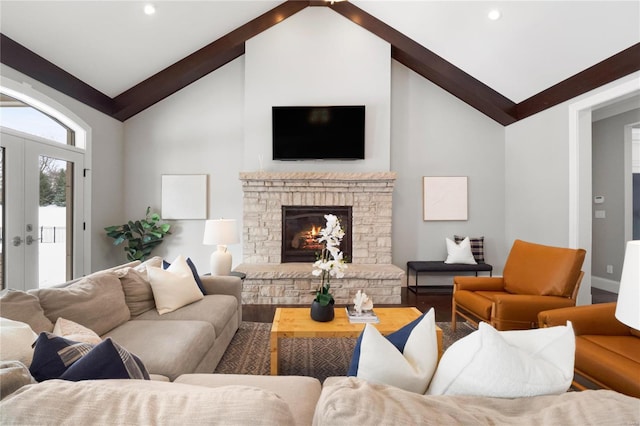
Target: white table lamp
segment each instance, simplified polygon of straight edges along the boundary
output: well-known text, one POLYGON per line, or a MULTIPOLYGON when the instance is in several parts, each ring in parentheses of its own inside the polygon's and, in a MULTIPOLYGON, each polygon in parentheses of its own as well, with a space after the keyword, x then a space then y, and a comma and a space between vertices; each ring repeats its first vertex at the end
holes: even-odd
POLYGON ((218 219, 216 220, 207 220, 205 226, 203 244, 208 245, 217 245, 217 250, 212 253, 210 262, 211 272, 212 275, 230 275, 232 264, 232 255, 227 249, 227 245, 231 244, 235 244, 239 242, 236 223, 235 219, 218 219))
POLYGON ((622 272, 615 315, 619 321, 637 330, 640 330, 640 240, 636 240, 627 242, 625 257, 622 272))

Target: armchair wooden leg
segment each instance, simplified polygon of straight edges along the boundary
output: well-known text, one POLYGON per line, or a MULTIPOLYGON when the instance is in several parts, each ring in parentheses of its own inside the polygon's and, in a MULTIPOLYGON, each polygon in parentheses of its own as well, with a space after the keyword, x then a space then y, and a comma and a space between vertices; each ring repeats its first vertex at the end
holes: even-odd
POLYGON ((456 304, 454 299, 452 297, 452 315, 451 328, 454 333, 456 330, 456 314, 457 316, 456 308, 456 304))

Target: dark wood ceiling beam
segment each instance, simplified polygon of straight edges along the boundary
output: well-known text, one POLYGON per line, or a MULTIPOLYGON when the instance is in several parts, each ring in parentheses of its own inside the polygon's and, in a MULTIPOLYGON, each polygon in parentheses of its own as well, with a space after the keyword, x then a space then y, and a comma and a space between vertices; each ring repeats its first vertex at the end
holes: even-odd
POLYGON ((112 99, 84 82, 5 35, 0 33, 0 62, 16 70, 83 103, 110 116, 113 110, 113 103, 112 99))
POLYGON ((398 31, 349 2, 337 2, 328 6, 333 10, 391 44, 392 48, 392 57, 460 99, 501 124, 506 125, 515 122, 515 103, 434 53, 398 31))
POLYGON ((632 73, 640 70, 640 43, 633 46, 533 96, 517 105, 502 95, 381 21, 348 2, 336 2, 332 4, 323 0, 298 1, 289 0, 167 68, 119 95, 113 99, 92 87, 6 36, 0 33, 0 62, 108 115, 123 121, 244 54, 245 41, 309 6, 326 6, 390 43, 392 57, 409 68, 503 125, 507 125, 532 115, 632 73))
POLYGON ((122 121, 127 119, 219 68, 229 62, 244 54, 245 41, 273 26, 310 5, 308 1, 295 1, 289 0, 274 8, 206 46, 152 76, 114 98, 115 104, 114 117, 122 121))
POLYGON ((640 70, 640 42, 561 82, 519 103, 516 108, 516 114, 518 121, 549 108, 576 97, 603 85, 640 70))

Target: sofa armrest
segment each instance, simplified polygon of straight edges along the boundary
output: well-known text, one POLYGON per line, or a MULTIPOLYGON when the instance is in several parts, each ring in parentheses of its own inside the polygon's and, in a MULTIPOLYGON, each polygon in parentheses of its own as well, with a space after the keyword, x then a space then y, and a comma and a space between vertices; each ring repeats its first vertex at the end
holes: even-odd
POLYGON ((204 288, 207 295, 213 295, 217 294, 234 296, 237 300, 238 304, 238 324, 242 323, 242 296, 243 280, 236 276, 215 276, 207 275, 205 276, 200 276, 204 288))
POLYGON ((477 291, 504 291, 504 284, 503 277, 492 277, 458 276, 454 276, 453 281, 454 291, 460 290, 477 291))
POLYGON ((615 317, 616 302, 579 306, 568 308, 541 311, 538 315, 539 326, 544 327, 560 325, 566 324, 566 321, 571 321, 576 335, 630 335, 629 327, 618 321, 615 317))
POLYGON ((242 279, 236 276, 215 276, 207 275, 200 277, 204 288, 207 295, 216 294, 223 294, 235 296, 241 304, 242 286, 242 279))

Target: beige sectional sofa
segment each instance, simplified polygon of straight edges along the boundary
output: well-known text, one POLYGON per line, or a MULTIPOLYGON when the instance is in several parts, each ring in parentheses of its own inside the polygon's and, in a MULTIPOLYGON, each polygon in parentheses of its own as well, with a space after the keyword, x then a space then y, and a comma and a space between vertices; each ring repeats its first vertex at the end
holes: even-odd
POLYGON ((327 379, 321 388, 317 379, 297 376, 251 376, 208 374, 189 374, 178 377, 174 383, 137 380, 106 380, 75 382, 52 380, 25 386, 0 401, 0 425, 44 424, 85 424, 89 418, 92 424, 117 425, 183 424, 196 425, 327 425, 481 425, 485 424, 504 425, 526 424, 535 425, 636 424, 640 423, 639 400, 610 390, 571 392, 558 395, 508 399, 481 397, 420 395, 390 386, 371 384, 361 379, 344 377, 327 379))
POLYGON ((165 315, 158 315, 151 302, 147 288, 140 285, 145 265, 133 263, 97 273, 55 289, 43 289, 29 292, 5 291, 0 299, 0 316, 29 324, 34 331, 51 331, 58 316, 80 323, 117 342, 141 359, 152 376, 152 380, 89 380, 79 381, 51 380, 35 383, 24 365, 15 361, 0 362, 0 425, 45 424, 139 424, 304 425, 435 424, 640 424, 640 400, 607 390, 563 393, 559 395, 518 398, 496 398, 447 395, 422 395, 352 377, 329 378, 322 385, 316 378, 296 376, 263 376, 211 374, 241 321, 241 280, 235 277, 202 277, 207 296, 165 315))
POLYGON ((27 291, 5 290, 0 298, 0 316, 29 324, 36 333, 53 330, 55 323, 59 317, 75 322, 94 331, 102 338, 110 337, 117 343, 140 358, 150 374, 162 375, 172 380, 185 373, 212 373, 217 365, 242 321, 241 278, 230 276, 226 277, 204 276, 200 278, 207 294, 200 300, 160 316, 155 308, 152 290, 146 278, 146 266, 160 266, 162 259, 154 258, 142 264, 134 262, 99 272, 55 287, 27 291))

